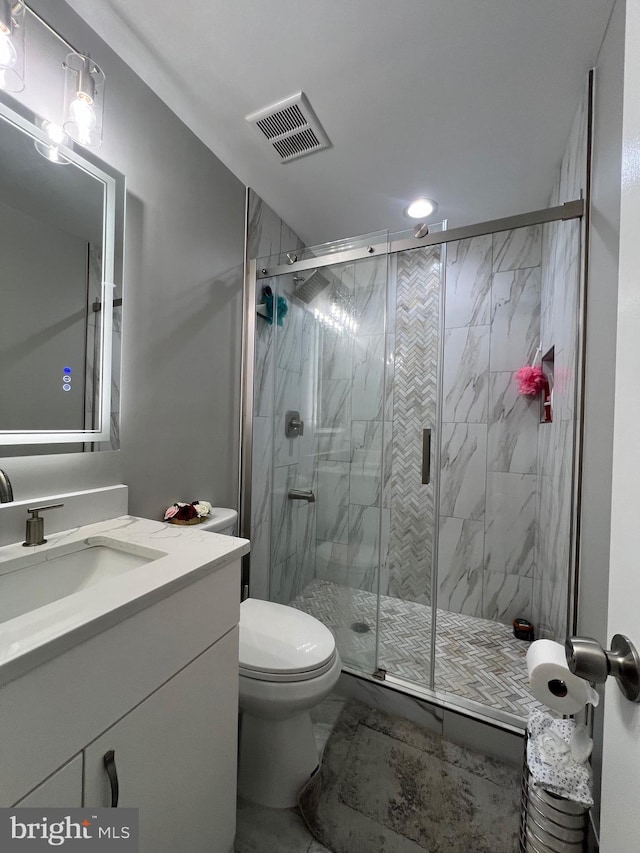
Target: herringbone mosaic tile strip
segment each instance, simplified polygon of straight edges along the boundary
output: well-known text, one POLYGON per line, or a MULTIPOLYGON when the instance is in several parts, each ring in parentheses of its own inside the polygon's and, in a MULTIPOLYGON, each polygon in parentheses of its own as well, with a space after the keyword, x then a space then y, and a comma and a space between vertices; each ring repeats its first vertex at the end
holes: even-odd
MULTIPOLYGON (((504 624, 438 609, 436 613, 437 625, 435 687, 461 697, 526 718, 531 707, 540 707, 529 691, 526 664, 526 654, 529 644, 514 638, 511 628, 504 624)), ((372 593, 340 586, 331 582, 315 579, 290 604, 311 614, 329 627, 336 635, 341 656, 349 664, 372 672, 375 663, 376 618, 377 596, 372 593), (350 628, 354 622, 364 622, 372 629, 366 633, 357 633, 350 628)), ((379 630, 380 663, 389 673, 420 685, 427 685, 429 680, 432 612, 430 606, 381 595, 379 630)))
POLYGON ((422 429, 435 426, 437 386, 436 382, 439 346, 440 247, 427 247, 400 253, 397 260, 395 346, 393 381, 394 397, 391 491, 391 534, 389 546, 389 593, 404 600, 429 604, 430 600, 433 531, 433 486, 421 483, 422 429))

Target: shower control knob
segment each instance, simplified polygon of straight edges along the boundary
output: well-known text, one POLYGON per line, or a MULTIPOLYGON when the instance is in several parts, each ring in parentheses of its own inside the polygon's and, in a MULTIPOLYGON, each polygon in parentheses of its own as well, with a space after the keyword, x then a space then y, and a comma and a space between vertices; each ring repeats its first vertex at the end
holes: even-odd
POLYGON ((583 679, 597 683, 604 683, 609 675, 615 677, 620 689, 627 699, 634 702, 640 702, 640 657, 633 643, 625 635, 615 634, 611 641, 611 650, 605 650, 594 638, 574 637, 566 638, 565 647, 567 663, 571 672, 583 679))

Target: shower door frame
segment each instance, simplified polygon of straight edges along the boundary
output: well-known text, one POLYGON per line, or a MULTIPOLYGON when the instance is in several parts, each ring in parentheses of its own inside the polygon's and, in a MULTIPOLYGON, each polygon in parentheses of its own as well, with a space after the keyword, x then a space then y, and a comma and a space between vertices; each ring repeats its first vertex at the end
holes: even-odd
MULTIPOLYGON (((253 428, 253 404, 255 365, 255 306, 258 280, 368 258, 386 256, 429 246, 442 245, 445 254, 446 244, 485 235, 553 222, 581 219, 581 264, 576 348, 578 365, 575 393, 576 410, 579 414, 575 426, 572 488, 573 500, 571 549, 568 577, 567 624, 573 634, 577 629, 577 614, 575 606, 579 577, 579 532, 576 516, 582 482, 581 455, 583 424, 582 392, 584 376, 585 285, 589 251, 588 231, 589 213, 589 188, 587 183, 587 200, 580 198, 552 207, 428 234, 422 238, 407 237, 340 251, 326 250, 326 254, 258 269, 257 259, 246 258, 243 309, 242 380, 239 486, 240 490, 240 535, 248 539, 251 532, 251 511, 253 428)), ((436 688, 434 677, 436 631, 432 629, 431 638, 430 685, 421 686, 402 678, 378 671, 368 674, 344 666, 344 671, 362 678, 380 681, 405 693, 443 707, 448 707, 509 730, 521 733, 523 723, 514 715, 436 688)), ((250 582, 250 554, 244 557, 242 579, 242 598, 248 597, 250 582)), ((434 576, 437 570, 437 544, 435 535, 432 572, 432 592, 435 588, 434 576)), ((436 434, 436 455, 440 446, 440 429, 436 434)), ((436 523, 438 516, 438 507, 434 500, 436 523)), ((432 606, 435 612, 437 601, 432 597, 432 606)), ((440 352, 438 372, 442 369, 440 352)), ((379 553, 378 582, 380 577, 380 558, 379 553)), ((378 652, 378 637, 376 637, 376 656, 378 652)), ((378 590, 378 611, 381 596, 378 590)))

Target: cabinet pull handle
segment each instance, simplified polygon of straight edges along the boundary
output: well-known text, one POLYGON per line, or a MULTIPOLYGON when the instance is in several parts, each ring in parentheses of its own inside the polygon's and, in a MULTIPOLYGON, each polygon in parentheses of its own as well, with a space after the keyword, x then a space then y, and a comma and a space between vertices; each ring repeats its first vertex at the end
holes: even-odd
POLYGON ((119 784, 115 760, 115 753, 113 749, 104 754, 103 760, 104 766, 109 778, 111 790, 111 807, 115 809, 118 805, 119 793, 119 784))

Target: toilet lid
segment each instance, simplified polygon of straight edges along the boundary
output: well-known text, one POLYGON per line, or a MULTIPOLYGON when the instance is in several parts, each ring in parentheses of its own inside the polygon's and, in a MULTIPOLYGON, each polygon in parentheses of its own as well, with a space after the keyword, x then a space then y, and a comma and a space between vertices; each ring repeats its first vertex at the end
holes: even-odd
POLYGON ((316 672, 328 669, 335 657, 335 640, 329 629, 316 619, 305 613, 289 606, 249 598, 242 602, 239 633, 239 650, 240 670, 249 673, 263 673, 267 675, 290 675, 316 672))

